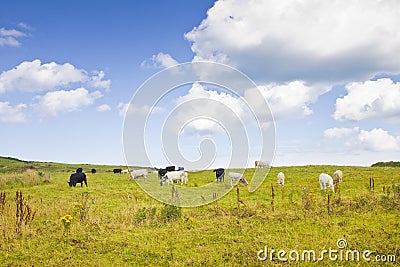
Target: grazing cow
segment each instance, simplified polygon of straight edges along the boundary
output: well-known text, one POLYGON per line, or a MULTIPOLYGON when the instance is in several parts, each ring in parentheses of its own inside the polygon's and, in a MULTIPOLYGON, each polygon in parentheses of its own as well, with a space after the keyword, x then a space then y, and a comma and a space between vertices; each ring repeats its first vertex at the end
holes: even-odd
POLYGON ((166 181, 169 184, 173 183, 175 181, 181 181, 181 184, 186 184, 188 181, 188 176, 187 172, 181 171, 173 171, 167 173, 164 178, 160 183, 161 187, 166 181))
POLYGON ((330 175, 323 173, 321 173, 319 177, 319 180, 320 188, 325 191, 327 188, 327 187, 331 188, 332 192, 334 192, 334 185, 332 177, 330 175))
POLYGON ((178 171, 183 171, 184 169, 184 167, 178 167, 178 171))
POLYGON ((97 172, 96 169, 92 168, 94 169, 91 169, 91 173, 94 174, 97 172))
POLYGON ((255 161, 255 168, 267 168, 268 166, 269 165, 265 162, 261 161, 255 161))
POLYGON ((122 170, 123 169, 117 168, 113 170, 113 173, 116 174, 118 173, 121 174, 122 170))
POLYGON ((233 187, 233 181, 237 181, 241 183, 242 183, 247 186, 248 184, 248 183, 244 175, 240 173, 230 172, 229 171, 228 175, 230 182, 231 187, 233 187))
POLYGON ((121 171, 121 174, 128 174, 129 173, 129 169, 125 169, 121 171))
POLYGON ((175 171, 176 170, 175 166, 167 166, 166 169, 167 172, 175 171))
POLYGON ((129 180, 138 179, 136 178, 143 177, 145 181, 146 180, 148 173, 146 169, 141 169, 137 170, 132 170, 130 173, 130 175, 128 179, 129 180))
POLYGON ((85 173, 81 172, 83 171, 82 168, 78 168, 76 171, 76 173, 71 174, 70 179, 70 181, 68 183, 70 187, 75 187, 77 183, 81 183, 81 187, 82 187, 84 182, 87 187, 87 179, 85 173))
POLYGON ((342 180, 343 174, 341 170, 336 170, 333 175, 333 182, 335 187, 337 184, 342 182, 342 180))
POLYGON ((216 173, 216 176, 217 182, 222 182, 224 181, 225 169, 221 168, 217 168, 219 169, 215 169, 212 171, 216 173))
POLYGON ((166 175, 167 171, 166 169, 159 169, 158 171, 158 175, 159 179, 164 179, 162 178, 166 175))
POLYGON ((283 172, 279 172, 277 176, 277 185, 278 185, 282 187, 284 187, 284 184, 285 176, 283 172))

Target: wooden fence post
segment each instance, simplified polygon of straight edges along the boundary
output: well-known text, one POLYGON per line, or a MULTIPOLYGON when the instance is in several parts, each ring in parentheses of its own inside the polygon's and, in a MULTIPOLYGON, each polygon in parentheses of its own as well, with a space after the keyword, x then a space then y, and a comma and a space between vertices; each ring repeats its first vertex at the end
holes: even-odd
POLYGON ((374 178, 372 177, 370 177, 370 191, 374 191, 374 178))

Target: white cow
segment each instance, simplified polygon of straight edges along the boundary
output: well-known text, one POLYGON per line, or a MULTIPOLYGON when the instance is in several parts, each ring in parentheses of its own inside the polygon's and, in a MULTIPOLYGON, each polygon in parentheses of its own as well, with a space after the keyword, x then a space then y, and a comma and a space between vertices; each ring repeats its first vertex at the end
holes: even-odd
POLYGON ((141 169, 137 170, 132 170, 130 173, 130 175, 128 179, 129 180, 138 179, 136 178, 143 177, 145 181, 146 180, 148 173, 146 169, 141 169))
POLYGON ((334 185, 335 185, 342 182, 342 180, 343 174, 341 170, 336 170, 333 175, 333 179, 334 185))
POLYGON ((125 169, 121 171, 121 174, 128 174, 129 172, 129 170, 127 169, 125 169))
POLYGON ((319 177, 320 188, 325 191, 328 188, 326 187, 330 187, 333 192, 334 192, 334 185, 333 180, 331 176, 325 173, 321 173, 319 177))
POLYGON ((279 172, 277 176, 277 185, 278 185, 282 187, 284 187, 284 184, 285 176, 283 172, 279 172))
POLYGON ((188 176, 187 172, 183 171, 173 171, 169 172, 165 175, 163 181, 159 184, 161 185, 166 182, 169 184, 174 182, 175 181, 180 181, 182 185, 183 184, 186 184, 188 181, 188 176))
POLYGON ((228 175, 230 182, 231 187, 233 187, 233 181, 238 181, 246 185, 248 185, 248 183, 244 175, 240 173, 230 172, 229 171, 228 175))

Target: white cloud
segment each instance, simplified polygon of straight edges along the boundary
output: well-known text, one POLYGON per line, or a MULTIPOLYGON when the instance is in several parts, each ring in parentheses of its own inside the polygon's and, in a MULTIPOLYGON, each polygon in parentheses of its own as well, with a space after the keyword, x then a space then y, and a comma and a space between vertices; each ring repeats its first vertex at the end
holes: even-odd
POLYGON ((222 92, 218 92, 214 90, 206 90, 205 87, 198 83, 194 83, 188 93, 188 94, 179 97, 176 101, 178 105, 183 103, 187 101, 203 98, 214 100, 222 103, 234 110, 239 114, 243 113, 243 110, 241 102, 238 98, 226 93, 222 92))
POLYGON ((27 106, 24 104, 20 104, 15 106, 11 106, 8 102, 0 102, 0 122, 21 122, 25 121, 25 116, 23 112, 23 111, 27 106))
POLYGON ((161 113, 164 111, 161 107, 153 107, 146 105, 138 107, 138 106, 133 104, 120 102, 121 103, 118 103, 117 107, 121 116, 122 116, 123 118, 128 111, 131 116, 131 114, 140 115, 146 115, 150 113, 154 114, 161 113))
POLYGON ((211 60, 226 63, 238 67, 250 76, 262 81, 288 81, 295 80, 318 81, 348 81, 355 78, 365 79, 379 72, 396 73, 400 71, 400 37, 398 33, 400 1, 394 1, 359 0, 339 1, 320 1, 306 0, 272 1, 225 0, 216 2, 214 6, 208 10, 206 19, 184 36, 192 43, 192 50, 195 54, 194 60, 211 60))
POLYGON ((90 78, 90 82, 93 87, 96 88, 101 88, 108 89, 110 88, 111 80, 103 80, 103 79, 105 75, 104 71, 97 71, 99 72, 94 72, 94 75, 90 78))
POLYGON ((36 59, 31 62, 27 61, 23 62, 19 65, 11 70, 5 71, 0 74, 0 93, 7 91, 11 91, 15 90, 31 92, 38 91, 47 91, 62 86, 66 86, 72 83, 81 82, 85 81, 87 78, 86 72, 81 69, 77 69, 69 63, 67 63, 60 65, 54 62, 43 64, 42 65, 40 60, 36 59))
POLYGON ((224 118, 222 125, 237 123, 237 119, 245 120, 249 114, 248 115, 245 102, 239 98, 223 92, 218 92, 214 90, 206 90, 206 88, 200 84, 194 83, 188 93, 188 94, 179 97, 176 101, 176 106, 178 109, 176 116, 178 121, 185 122, 186 118, 193 118, 200 117, 186 126, 199 131, 208 131, 217 132, 223 130, 212 118, 224 118), (186 102, 201 100, 201 99, 205 100, 201 104, 195 103, 194 104, 182 105, 186 102), (206 118, 200 118, 201 116, 205 116, 211 118, 211 120, 206 118), (216 105, 217 101, 221 104, 216 105))
POLYGON ((95 71, 93 76, 88 75, 86 70, 78 69, 70 63, 58 64, 54 62, 46 63, 42 64, 40 60, 36 59, 37 60, 23 62, 11 70, 3 71, 0 75, 0 93, 3 93, 7 91, 21 91, 28 92, 47 91, 60 89, 60 87, 69 87, 75 83, 87 83, 96 88, 104 88, 108 89, 110 85, 110 80, 103 80, 104 76, 104 71, 96 72, 95 71))
POLYGON ((312 114, 312 111, 309 105, 316 102, 319 96, 326 92, 328 89, 323 86, 309 86, 303 81, 293 81, 285 84, 273 84, 260 85, 259 88, 267 101, 276 120, 299 118, 312 114))
POLYGON ((76 90, 72 90, 68 91, 63 90, 51 92, 46 93, 44 96, 38 96, 34 99, 36 99, 38 103, 33 106, 42 114, 45 115, 55 116, 59 113, 65 111, 75 111, 80 110, 94 103, 95 100, 102 97, 102 95, 99 91, 95 91, 91 93, 84 88, 77 88, 76 90))
MULTIPOLYGON (((387 131, 380 128, 375 128, 369 131, 361 129, 358 127, 353 128, 330 128, 324 131, 324 136, 329 139, 336 139, 345 138, 346 141, 344 143, 346 152, 347 151, 355 152, 360 151, 391 152, 400 152, 400 136, 396 136, 392 135, 387 131)), ((337 147, 338 148, 342 147, 339 144, 337 147)))
POLYGON ((370 131, 361 130, 358 136, 360 142, 363 148, 367 150, 374 151, 400 151, 400 136, 395 136, 391 135, 386 131, 380 128, 376 129, 376 128, 370 131))
POLYGON ((173 66, 179 63, 171 56, 172 55, 161 53, 161 52, 156 55, 154 55, 149 59, 142 62, 141 65, 142 68, 165 68, 173 66))
POLYGON ((330 128, 324 131, 324 136, 327 138, 340 138, 352 135, 359 132, 359 127, 349 128, 338 128, 334 127, 336 128, 330 128))
POLYGON ((9 37, 9 36, 4 37, 0 36, 0 46, 12 46, 16 47, 20 46, 20 42, 13 37, 9 37))
POLYGON ((27 35, 26 34, 20 31, 14 29, 10 29, 0 28, 0 47, 3 46, 10 46, 17 47, 21 45, 19 41, 18 40, 19 37, 23 37, 27 35))
POLYGON ((338 98, 336 101, 336 109, 333 115, 334 119, 339 121, 346 120, 353 120, 358 121, 366 119, 382 119, 388 121, 400 122, 400 82, 396 83, 386 77, 375 81, 371 81, 352 83, 346 85, 347 95, 342 98, 338 98))
POLYGON ((26 34, 17 30, 14 29, 8 30, 4 28, 0 28, 0 36, 6 36, 19 37, 26 36, 26 34))
POLYGON ((109 105, 105 104, 99 106, 95 109, 99 112, 103 112, 111 110, 111 107, 109 105))
POLYGON ((18 23, 18 25, 21 29, 22 28, 26 30, 30 30, 29 31, 33 30, 33 28, 27 24, 23 22, 19 22, 21 23, 18 23))
POLYGON ((122 102, 118 103, 117 107, 119 111, 120 116, 124 117, 128 109, 129 105, 129 103, 125 103, 122 102))

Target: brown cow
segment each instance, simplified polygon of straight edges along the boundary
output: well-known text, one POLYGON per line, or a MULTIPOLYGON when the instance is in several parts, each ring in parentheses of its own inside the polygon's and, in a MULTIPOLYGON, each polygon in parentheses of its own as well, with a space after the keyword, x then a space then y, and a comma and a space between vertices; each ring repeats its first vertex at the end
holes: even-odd
POLYGON ((261 161, 255 161, 255 168, 267 168, 268 166, 269 165, 265 162, 261 161))

